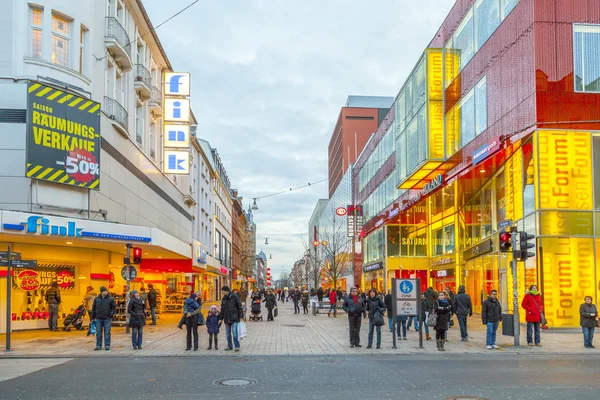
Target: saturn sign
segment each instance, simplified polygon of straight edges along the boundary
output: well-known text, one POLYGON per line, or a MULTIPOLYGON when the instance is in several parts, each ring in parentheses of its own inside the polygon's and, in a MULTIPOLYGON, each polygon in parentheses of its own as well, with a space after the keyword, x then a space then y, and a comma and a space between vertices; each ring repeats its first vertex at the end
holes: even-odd
POLYGON ((338 207, 336 210, 336 214, 339 216, 345 216, 347 213, 347 209, 344 207, 338 207))

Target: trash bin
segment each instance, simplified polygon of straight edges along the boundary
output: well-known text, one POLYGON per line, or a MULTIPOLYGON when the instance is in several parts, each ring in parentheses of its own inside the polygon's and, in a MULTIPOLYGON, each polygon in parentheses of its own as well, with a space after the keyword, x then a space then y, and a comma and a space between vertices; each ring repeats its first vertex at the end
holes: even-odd
POLYGON ((514 336, 514 315, 512 314, 502 314, 502 335, 505 336, 514 336))

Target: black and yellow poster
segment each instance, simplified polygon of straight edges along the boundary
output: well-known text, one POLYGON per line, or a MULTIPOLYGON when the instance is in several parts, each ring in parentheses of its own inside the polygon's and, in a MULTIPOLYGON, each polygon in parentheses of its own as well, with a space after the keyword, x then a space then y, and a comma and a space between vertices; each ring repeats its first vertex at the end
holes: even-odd
POLYGON ((100 103, 88 99, 35 81, 28 81, 27 149, 26 177, 91 189, 99 190, 100 176, 100 103))

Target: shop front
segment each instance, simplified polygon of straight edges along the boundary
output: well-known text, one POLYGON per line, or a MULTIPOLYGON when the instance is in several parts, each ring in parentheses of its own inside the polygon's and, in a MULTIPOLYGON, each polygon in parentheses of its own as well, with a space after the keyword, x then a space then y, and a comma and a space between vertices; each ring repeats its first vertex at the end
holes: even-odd
POLYGON ((374 263, 363 266, 363 286, 366 292, 367 291, 374 288, 379 291, 384 291, 384 263, 382 261, 374 263))
POLYGON ((431 262, 431 269, 430 273, 431 283, 431 287, 438 292, 450 289, 453 293, 457 293, 457 287, 456 264, 453 255, 445 256, 433 258, 431 262))

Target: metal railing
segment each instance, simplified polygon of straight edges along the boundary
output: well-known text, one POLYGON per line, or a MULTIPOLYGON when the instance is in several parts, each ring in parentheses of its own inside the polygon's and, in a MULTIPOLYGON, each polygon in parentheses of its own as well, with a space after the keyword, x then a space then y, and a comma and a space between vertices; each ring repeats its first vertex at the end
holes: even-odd
POLYGON ((136 64, 135 67, 135 81, 138 82, 143 82, 149 89, 151 86, 151 75, 149 71, 142 65, 140 64, 136 64))
POLYGON ((115 39, 125 50, 131 58, 131 47, 129 37, 126 31, 123 27, 115 17, 106 17, 107 23, 107 27, 106 36, 115 39))
POLYGON ((150 100, 150 102, 160 104, 158 105, 162 105, 162 100, 163 96, 161 90, 154 86, 151 87, 151 92, 152 94, 150 100))
POLYGON ((136 133, 136 140, 138 144, 142 145, 142 136, 138 133, 136 133))
POLYGON ((111 119, 117 122, 121 125, 127 130, 128 128, 128 113, 120 103, 113 99, 105 96, 104 99, 104 111, 107 116, 111 119))
POLYGON ((150 149, 150 156, 153 158, 155 158, 155 151, 154 149, 150 149))

